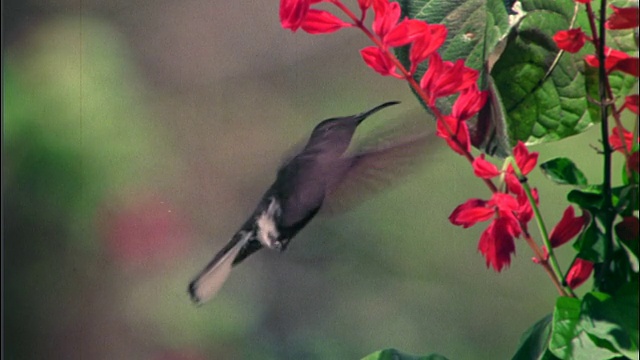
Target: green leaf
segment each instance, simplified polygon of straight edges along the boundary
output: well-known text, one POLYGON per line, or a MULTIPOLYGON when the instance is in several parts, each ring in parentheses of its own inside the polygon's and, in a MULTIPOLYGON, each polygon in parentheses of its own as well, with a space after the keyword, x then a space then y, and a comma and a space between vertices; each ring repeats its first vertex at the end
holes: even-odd
POLYGON ((447 360, 447 358, 443 356, 436 354, 432 354, 424 356, 419 356, 409 355, 401 352, 395 349, 385 349, 371 354, 361 359, 364 360, 447 360))
POLYGON ((557 357, 563 359, 610 359, 620 356, 610 349, 610 344, 601 339, 592 337, 585 331, 581 325, 581 303, 579 299, 567 297, 559 297, 556 303, 553 316, 551 337, 549 345, 549 350, 557 357))
POLYGON ((570 159, 563 157, 559 157, 541 164, 540 167, 545 175, 553 181, 559 184, 565 184, 583 186, 587 186, 587 180, 583 173, 570 159))
POLYGON ((586 188, 579 190, 571 190, 567 196, 568 201, 574 203, 582 208, 592 210, 601 208, 603 201, 602 188, 598 185, 593 185, 586 188))
MULTIPOLYGON (((598 108, 589 102, 588 97, 597 98, 598 77, 584 64, 583 57, 587 54, 594 52, 593 46, 589 44, 576 54, 560 53, 551 37, 558 31, 570 28, 571 22, 574 15, 574 1, 542 0, 522 0, 522 6, 526 14, 520 23, 514 28, 504 51, 491 72, 498 88, 498 93, 505 108, 508 135, 512 144, 519 140, 525 141, 530 144, 558 140, 582 132, 595 122, 599 121, 598 108)), ((614 47, 629 53, 636 51, 632 31, 611 32, 609 37, 614 47)), ((614 71, 611 82, 616 96, 622 96, 630 92, 635 81, 632 77, 614 71)), ((578 11, 575 27, 589 28, 589 24, 584 11, 578 11)))
POLYGON ((627 284, 618 291, 613 297, 603 293, 590 293, 586 294, 583 300, 582 318, 581 325, 587 333, 612 345, 616 351, 631 359, 638 359, 638 338, 639 334, 638 329, 638 284, 636 280, 627 284))
POLYGON ((540 320, 530 328, 522 335, 518 349, 512 360, 547 360, 558 359, 548 351, 548 347, 551 333, 551 323, 553 316, 550 314, 540 320))
POLYGON ((605 239, 604 232, 600 229, 596 220, 592 218, 587 227, 579 236, 573 246, 578 252, 577 257, 596 263, 604 261, 605 255, 605 239))

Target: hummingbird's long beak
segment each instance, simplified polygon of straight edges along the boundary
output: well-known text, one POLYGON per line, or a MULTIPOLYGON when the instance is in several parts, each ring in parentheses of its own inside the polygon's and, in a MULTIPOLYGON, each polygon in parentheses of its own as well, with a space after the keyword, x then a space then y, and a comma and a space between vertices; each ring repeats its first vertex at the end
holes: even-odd
POLYGON ((359 124, 365 119, 376 112, 380 110, 389 106, 395 105, 400 103, 400 101, 390 101, 377 106, 369 110, 355 116, 355 118, 359 124))

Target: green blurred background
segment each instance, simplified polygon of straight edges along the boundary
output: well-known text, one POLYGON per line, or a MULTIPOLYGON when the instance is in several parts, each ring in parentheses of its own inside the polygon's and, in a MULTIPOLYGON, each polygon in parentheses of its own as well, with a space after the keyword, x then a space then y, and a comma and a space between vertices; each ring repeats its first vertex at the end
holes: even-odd
MULTIPOLYGON (((284 154, 324 118, 355 113, 392 99, 403 103, 370 120, 361 131, 419 114, 418 103, 403 82, 378 76, 363 64, 357 51, 368 44, 358 31, 348 29, 326 37, 283 31, 278 23, 278 2, 160 1, 12 1, 4 1, 3 96, 4 138, 4 283, 5 359, 355 359, 381 348, 396 347, 413 354, 437 352, 454 359, 507 359, 514 353, 520 335, 533 323, 551 311, 556 294, 542 269, 531 262, 531 251, 520 240, 511 267, 499 274, 487 269, 476 245, 484 225, 465 230, 451 225, 446 218, 452 209, 470 197, 489 197, 485 186, 473 177, 468 164, 435 137, 423 164, 406 180, 346 213, 319 217, 300 233, 286 253, 260 252, 236 269, 218 297, 202 307, 194 307, 186 294, 187 283, 238 228, 272 180, 284 154)), ((598 134, 595 129, 562 142, 536 147, 543 161, 559 154, 572 157, 594 183, 600 180, 599 164, 593 161, 598 134)), ((539 188, 544 215, 551 227, 565 209, 565 188, 554 186, 536 170, 529 179, 539 188)), ((559 250, 565 269, 573 255, 568 248, 559 250)), ((430 120, 419 117, 426 127, 434 127, 430 120)))

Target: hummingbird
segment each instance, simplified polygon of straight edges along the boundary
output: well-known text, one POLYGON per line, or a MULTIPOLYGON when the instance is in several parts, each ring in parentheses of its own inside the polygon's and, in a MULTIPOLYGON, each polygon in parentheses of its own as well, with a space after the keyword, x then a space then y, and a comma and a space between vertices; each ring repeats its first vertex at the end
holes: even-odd
POLYGON ((341 185, 349 180, 351 172, 365 172, 377 169, 376 161, 396 162, 394 153, 405 153, 417 144, 423 143, 424 135, 397 144, 353 154, 347 152, 357 127, 369 116, 385 108, 400 103, 392 100, 356 115, 332 118, 320 122, 313 130, 304 148, 282 166, 278 171, 275 180, 262 197, 251 215, 229 241, 188 285, 188 293, 194 303, 201 304, 212 298, 224 284, 233 267, 258 250, 266 248, 281 252, 286 250, 292 238, 314 218, 329 195, 338 191, 341 185))

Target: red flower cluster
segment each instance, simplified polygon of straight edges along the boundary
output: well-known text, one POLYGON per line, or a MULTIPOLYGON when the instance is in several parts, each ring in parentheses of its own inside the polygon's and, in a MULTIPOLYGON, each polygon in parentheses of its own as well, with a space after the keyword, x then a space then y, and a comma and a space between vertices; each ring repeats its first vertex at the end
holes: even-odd
MULTIPOLYGON (((481 221, 493 220, 481 236, 477 249, 485 256, 487 267, 492 266, 497 273, 510 264, 511 254, 515 252, 515 246, 514 239, 519 237, 526 228, 527 223, 531 220, 533 215, 531 207, 525 192, 511 167, 509 167, 504 174, 507 187, 506 192, 495 192, 489 201, 478 199, 471 199, 457 207, 449 217, 450 223, 466 228, 472 226, 481 221)), ((518 142, 513 151, 515 160, 523 175, 528 174, 536 165, 538 153, 530 153, 522 142, 518 142)), ((502 173, 495 165, 485 160, 484 155, 475 159, 473 163, 474 172, 479 178, 488 179, 498 176, 502 173)), ((533 194, 537 202, 537 193, 534 188, 533 194)))

